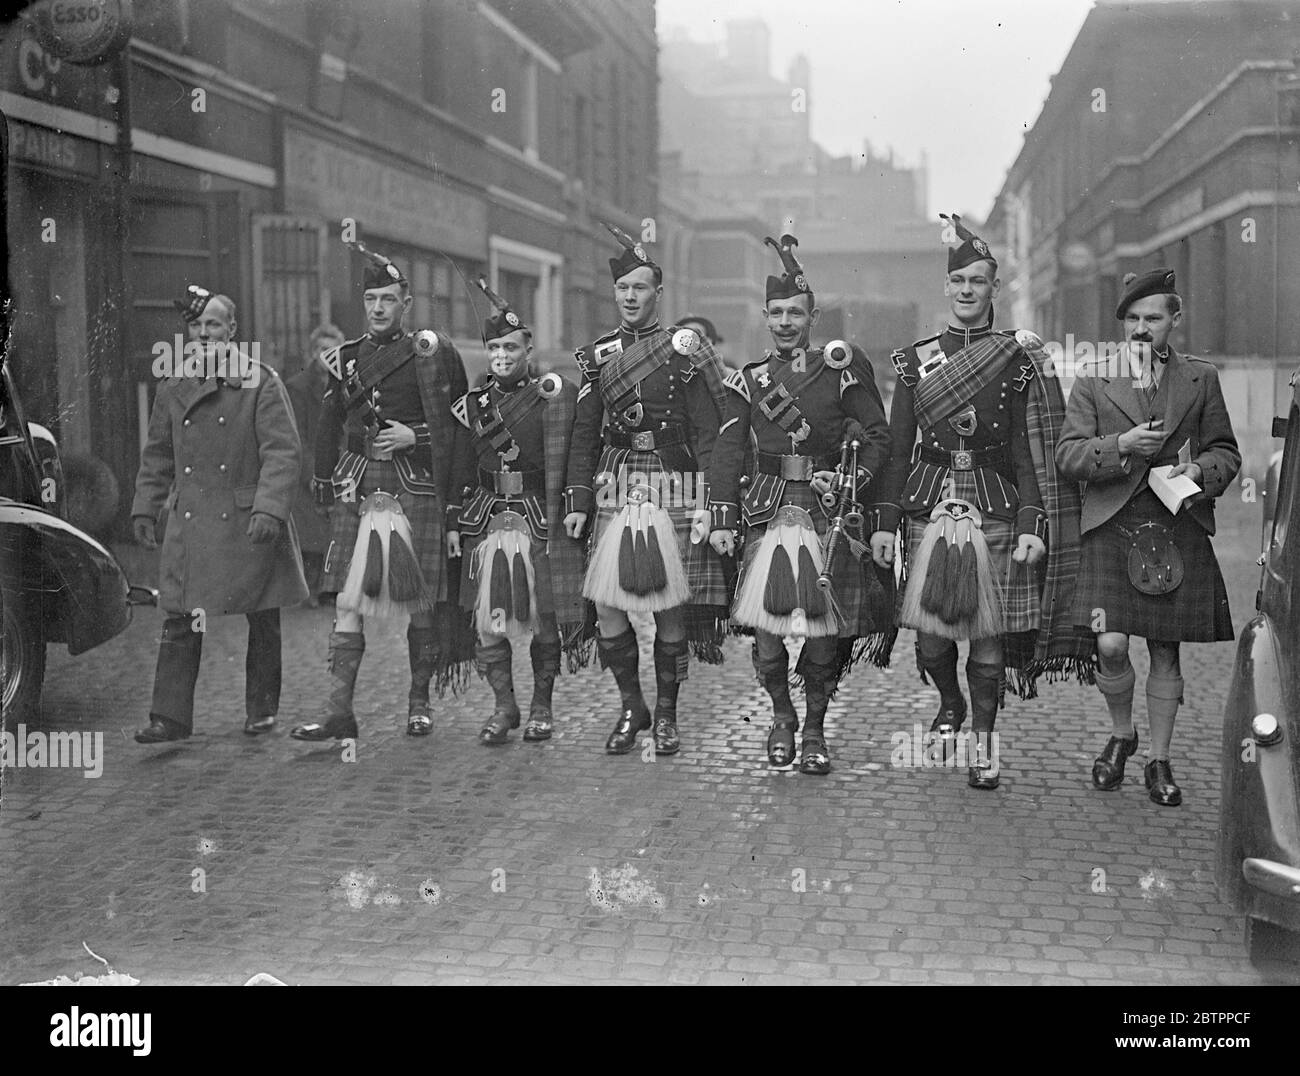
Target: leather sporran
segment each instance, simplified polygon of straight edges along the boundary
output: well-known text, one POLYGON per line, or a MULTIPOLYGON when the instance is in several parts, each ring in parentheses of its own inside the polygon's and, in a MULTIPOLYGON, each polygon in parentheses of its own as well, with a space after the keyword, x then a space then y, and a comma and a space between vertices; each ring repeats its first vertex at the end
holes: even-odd
POLYGON ((1145 523, 1135 529, 1119 527, 1120 532, 1129 540, 1127 571, 1130 584, 1140 592, 1148 595, 1159 596, 1171 593, 1182 583, 1184 572, 1183 560, 1170 528, 1158 523, 1145 523))

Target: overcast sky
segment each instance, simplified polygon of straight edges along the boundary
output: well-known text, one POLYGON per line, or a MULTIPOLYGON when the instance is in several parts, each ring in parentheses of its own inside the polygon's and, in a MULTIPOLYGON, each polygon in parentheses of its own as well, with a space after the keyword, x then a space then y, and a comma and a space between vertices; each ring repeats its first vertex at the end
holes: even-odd
POLYGON ((812 78, 810 98, 813 137, 832 153, 860 153, 866 138, 880 154, 892 146, 901 164, 918 165, 923 150, 929 155, 929 206, 931 213, 958 211, 984 219, 1049 90, 1049 77, 1058 71, 1094 0, 751 0, 656 0, 660 38, 679 26, 695 41, 724 40, 727 20, 757 17, 767 22, 772 35, 772 73, 784 78, 791 57, 802 52, 810 59, 812 78))

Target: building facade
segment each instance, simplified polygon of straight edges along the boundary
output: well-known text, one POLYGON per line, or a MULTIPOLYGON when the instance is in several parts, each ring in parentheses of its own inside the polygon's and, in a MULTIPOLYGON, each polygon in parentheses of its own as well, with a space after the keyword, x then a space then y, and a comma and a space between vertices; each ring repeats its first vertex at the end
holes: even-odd
POLYGON ((1174 346, 1213 360, 1221 367, 1225 392, 1246 460, 1243 473, 1259 475, 1271 447, 1268 432, 1275 399, 1300 360, 1300 288, 1285 269, 1300 252, 1300 113, 1293 57, 1300 53, 1300 10, 1295 3, 1195 1, 1099 4, 1090 12, 999 195, 989 223, 1007 252, 1002 268, 1004 306, 1016 320, 1078 355, 1112 344, 1123 335, 1114 313, 1124 273, 1164 265, 1174 269, 1186 307, 1174 346))
POLYGON ((152 348, 174 337, 178 322, 170 301, 192 280, 235 299, 240 341, 257 342, 262 359, 288 374, 300 368, 313 327, 331 319, 352 336, 363 330, 359 293, 363 259, 342 242, 350 236, 401 261, 413 286, 413 323, 452 334, 472 369, 482 363, 478 327, 486 305, 473 281, 483 274, 533 326, 542 364, 564 366, 574 348, 614 320, 605 262, 612 245, 601 219, 638 233, 658 212, 657 53, 653 1, 498 0, 134 0, 132 37, 122 56, 101 66, 78 66, 53 59, 24 20, 8 23, 0 37, 0 103, 10 124, 9 228, 15 304, 11 357, 32 414, 54 429, 65 449, 105 459, 124 490, 132 485, 154 388, 152 348))

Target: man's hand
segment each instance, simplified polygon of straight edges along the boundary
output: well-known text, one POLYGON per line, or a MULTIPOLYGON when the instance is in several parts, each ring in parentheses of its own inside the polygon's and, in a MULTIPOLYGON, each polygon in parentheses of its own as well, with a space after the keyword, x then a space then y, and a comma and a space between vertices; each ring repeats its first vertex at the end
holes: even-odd
POLYGON ((1121 434, 1118 439, 1118 449, 1121 456, 1134 455, 1143 460, 1150 460, 1159 450, 1165 439, 1162 419, 1156 419, 1151 425, 1141 424, 1121 434))
POLYGON ((333 483, 329 478, 312 477, 311 482, 311 489, 314 502, 318 507, 327 508, 335 503, 335 493, 333 483))
POLYGON ((814 472, 810 481, 810 486, 812 490, 819 498, 830 491, 835 477, 835 472, 830 470, 819 470, 814 472))
POLYGON ((416 435, 412 428, 394 420, 387 420, 387 428, 381 431, 374 439, 374 448, 382 452, 390 452, 410 449, 416 444, 416 435))
POLYGON ((1037 535, 1026 533, 1019 534, 1017 547, 1012 556, 1013 561, 1023 563, 1027 566, 1033 565, 1045 555, 1046 548, 1045 543, 1037 535))
POLYGON ((457 558, 461 556, 460 535, 459 530, 447 530, 447 555, 451 558, 457 558))
POLYGON ((585 529, 588 517, 586 513, 578 512, 571 512, 564 517, 564 527, 567 534, 572 538, 577 539, 581 538, 585 529))
POLYGON ((882 568, 887 568, 893 565, 895 552, 895 533, 881 530, 875 532, 871 535, 869 543, 872 557, 875 564, 882 568))
POLYGON ((728 529, 718 529, 712 531, 709 537, 710 544, 717 554, 725 556, 733 555, 735 551, 735 531, 728 529))
POLYGON ((251 516, 247 532, 250 539, 254 544, 266 544, 275 540, 279 535, 282 525, 281 521, 265 513, 255 511, 251 516))
POLYGON ((134 540, 143 547, 151 550, 157 548, 156 533, 156 521, 152 518, 145 516, 134 516, 132 520, 132 529, 134 540))
POLYGON ((1203 486, 1203 471, 1199 464, 1189 461, 1188 463, 1175 465, 1169 474, 1170 478, 1184 474, 1199 486, 1203 486))

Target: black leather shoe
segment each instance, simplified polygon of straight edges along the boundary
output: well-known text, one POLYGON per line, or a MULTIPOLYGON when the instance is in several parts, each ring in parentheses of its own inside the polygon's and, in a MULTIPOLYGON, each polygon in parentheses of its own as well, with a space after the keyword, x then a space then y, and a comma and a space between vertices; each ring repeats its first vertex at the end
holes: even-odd
POLYGON ((290 735, 293 739, 312 742, 324 741, 332 739, 339 740, 347 738, 357 738, 359 730, 354 718, 343 720, 331 720, 324 723, 311 723, 291 728, 290 735))
POLYGON ((1139 744, 1138 734, 1136 730, 1130 739, 1122 739, 1111 735, 1101 755, 1095 760, 1092 772, 1092 783, 1096 789, 1109 791, 1119 787, 1123 781, 1126 761, 1137 751, 1139 744))
POLYGON ((806 732, 802 739, 800 764, 799 768, 801 773, 812 775, 825 775, 830 772, 831 766, 827 744, 823 734, 806 732))
POLYGON ((1181 789, 1174 781, 1169 761, 1164 759, 1154 759, 1147 763, 1144 769, 1144 779, 1151 800, 1160 806, 1177 806, 1181 804, 1181 789))
POLYGON ((968 768, 968 785, 973 788, 983 790, 992 790, 997 788, 1000 782, 1000 769, 996 757, 991 758, 985 741, 995 734, 985 733, 971 734, 969 745, 973 752, 972 763, 968 768))
POLYGON ((244 725, 243 731, 247 734, 254 736, 272 731, 274 727, 274 715, 260 717, 248 717, 244 725))
POLYGON ((625 754, 631 751, 635 743, 636 734, 651 727, 651 718, 648 710, 643 707, 639 709, 625 709, 607 740, 605 750, 611 754, 625 754))
POLYGON ((795 756, 795 734, 798 726, 787 722, 783 723, 773 723, 770 729, 767 741, 767 756, 770 765, 774 767, 783 767, 791 764, 795 756))
POLYGON ((522 740, 529 742, 538 742, 548 740, 553 736, 553 719, 552 712, 548 709, 539 707, 530 710, 530 719, 524 730, 522 740))
POLYGON ((937 733, 942 739, 953 739, 964 723, 967 715, 967 711, 964 705, 960 711, 952 709, 941 708, 932 723, 930 733, 937 733))
POLYGON ((137 743, 149 744, 188 739, 191 733, 178 723, 162 718, 151 716, 150 724, 145 728, 138 730, 133 737, 137 743))
POLYGON ((677 753, 680 748, 680 743, 676 721, 661 717, 654 721, 653 734, 656 755, 671 755, 677 753))
POLYGON ((479 738, 480 742, 486 745, 500 745, 508 742, 508 735, 510 731, 519 727, 521 717, 517 709, 512 712, 498 708, 494 712, 480 732, 479 738))

